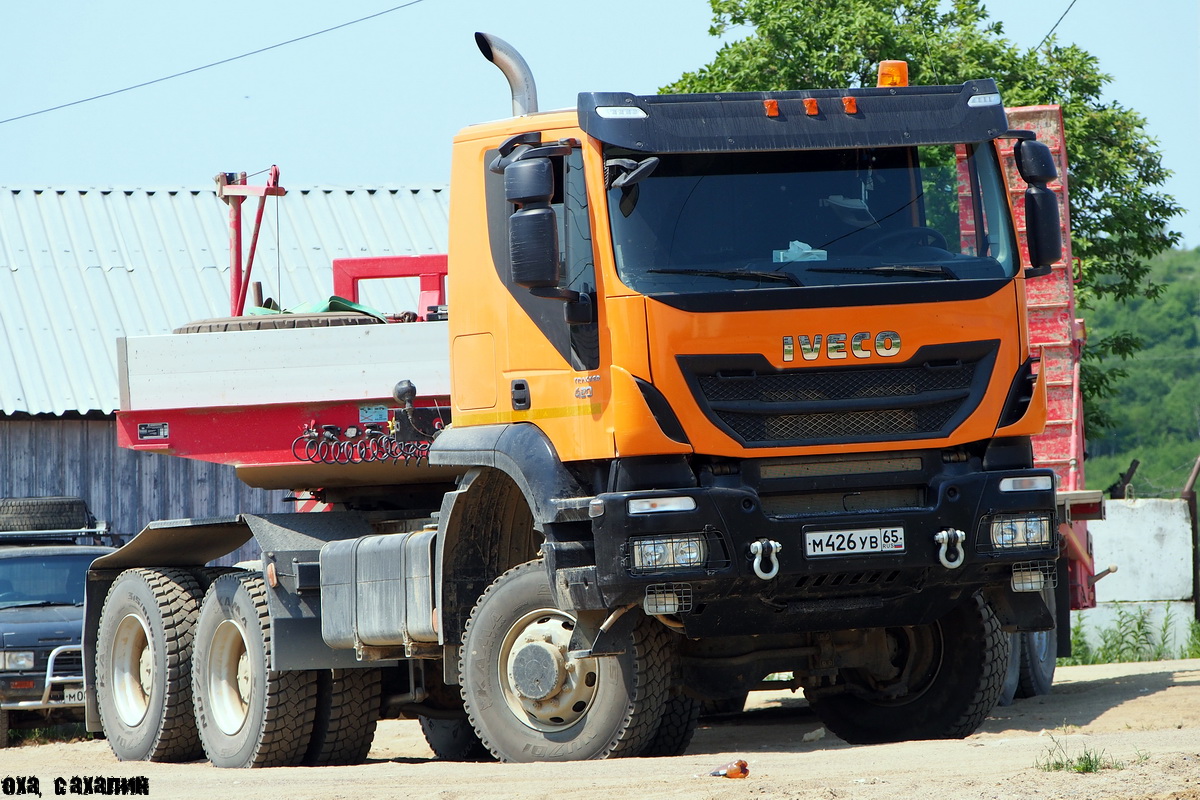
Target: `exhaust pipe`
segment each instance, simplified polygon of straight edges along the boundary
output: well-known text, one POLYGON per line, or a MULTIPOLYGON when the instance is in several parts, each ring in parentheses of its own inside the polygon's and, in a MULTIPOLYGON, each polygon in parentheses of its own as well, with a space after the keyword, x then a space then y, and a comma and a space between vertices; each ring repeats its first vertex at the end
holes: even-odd
POLYGON ((522 116, 538 112, 536 88, 532 73, 526 62, 516 49, 503 40, 490 34, 475 32, 475 40, 484 57, 497 66, 505 76, 509 83, 512 96, 513 116, 522 116))

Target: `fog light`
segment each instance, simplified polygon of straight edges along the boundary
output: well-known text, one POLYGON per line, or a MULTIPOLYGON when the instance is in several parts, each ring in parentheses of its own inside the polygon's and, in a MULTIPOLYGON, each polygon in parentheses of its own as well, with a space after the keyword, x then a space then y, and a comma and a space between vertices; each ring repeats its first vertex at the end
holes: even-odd
POLYGON ((702 567, 706 563, 708 548, 707 543, 703 534, 686 534, 674 536, 663 536, 632 539, 628 542, 631 574, 648 574, 673 570, 689 570, 702 567))
POLYGON ((666 584, 654 584, 646 587, 643 603, 643 609, 647 615, 666 615, 684 613, 692 609, 692 592, 691 585, 687 583, 668 583, 666 584))
POLYGON ((1057 584, 1057 575, 1056 566, 1053 561, 1034 561, 1014 564, 1011 580, 1011 586, 1014 592, 1040 592, 1047 588, 1055 588, 1057 584))
POLYGON ((1052 529, 1050 517, 1043 515, 1002 515, 993 518, 990 527, 990 536, 993 547, 1002 550, 1008 550, 1020 548, 1046 548, 1052 545, 1052 529))

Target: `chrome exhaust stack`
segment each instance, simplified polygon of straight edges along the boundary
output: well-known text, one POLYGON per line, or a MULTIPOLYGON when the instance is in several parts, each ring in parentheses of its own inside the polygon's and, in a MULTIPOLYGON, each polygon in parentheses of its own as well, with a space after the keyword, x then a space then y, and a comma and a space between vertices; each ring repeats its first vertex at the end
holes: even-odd
POLYGON ((518 51, 502 39, 489 34, 477 32, 475 36, 476 43, 485 58, 497 66, 505 76, 509 83, 512 95, 513 116, 522 116, 538 112, 536 87, 530 68, 518 51))

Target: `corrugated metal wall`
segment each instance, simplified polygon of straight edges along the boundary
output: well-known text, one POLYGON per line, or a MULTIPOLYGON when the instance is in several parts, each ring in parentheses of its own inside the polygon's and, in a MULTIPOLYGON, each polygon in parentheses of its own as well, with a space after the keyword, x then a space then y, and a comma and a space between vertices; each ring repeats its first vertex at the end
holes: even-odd
MULTIPOLYGON (((82 496, 98 519, 108 520, 114 533, 128 536, 138 533, 151 520, 231 515, 239 513, 293 512, 291 504, 282 502, 283 492, 249 488, 237 478, 232 467, 117 448, 114 420, 50 419, 0 419, 0 497, 25 496, 82 496)), ((257 557, 257 550, 251 545, 221 563, 257 557)))

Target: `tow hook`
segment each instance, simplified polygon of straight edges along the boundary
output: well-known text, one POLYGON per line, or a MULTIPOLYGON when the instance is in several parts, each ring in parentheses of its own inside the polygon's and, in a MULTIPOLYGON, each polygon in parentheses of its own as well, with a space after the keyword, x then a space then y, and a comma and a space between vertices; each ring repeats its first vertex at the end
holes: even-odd
POLYGON ((781 543, 767 539, 760 539, 750 544, 750 553, 754 556, 753 567, 755 574, 764 581, 773 579, 778 574, 779 568, 778 554, 782 549, 781 543), (764 570, 763 565, 764 560, 768 561, 771 565, 769 570, 764 570))
POLYGON ((963 564, 965 557, 965 552, 962 545, 966 537, 965 532, 955 529, 946 529, 936 533, 934 538, 936 543, 940 545, 938 556, 942 565, 949 569, 956 569, 963 564), (950 555, 952 549, 956 554, 952 559, 950 555))

